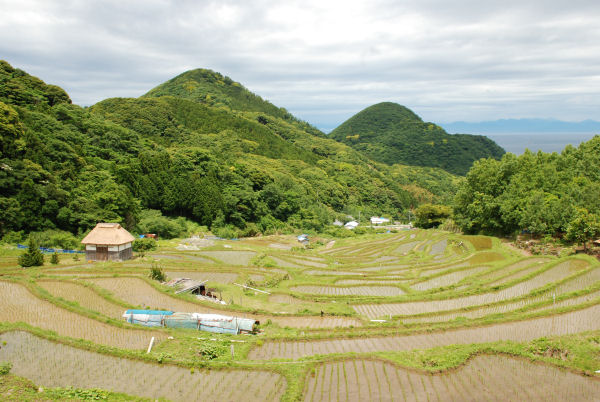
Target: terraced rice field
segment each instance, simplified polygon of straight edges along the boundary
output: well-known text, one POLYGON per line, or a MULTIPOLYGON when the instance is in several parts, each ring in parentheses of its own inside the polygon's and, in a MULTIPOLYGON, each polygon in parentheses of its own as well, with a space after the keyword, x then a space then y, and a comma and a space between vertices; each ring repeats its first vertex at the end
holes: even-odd
POLYGON ((515 401, 519 400, 536 401, 596 401, 600 392, 600 381, 553 367, 504 356, 477 356, 458 369, 436 374, 430 374, 401 368, 386 362, 375 360, 350 360, 327 363, 319 366, 313 376, 308 376, 304 394, 304 401, 371 401, 375 400, 394 401, 515 401))
POLYGON ((112 293, 115 297, 131 305, 143 308, 162 309, 174 311, 188 312, 215 313, 221 310, 207 308, 199 304, 189 302, 172 297, 162 293, 157 290, 140 278, 122 277, 111 277, 107 278, 102 278, 86 279, 86 281, 105 289, 112 293))
POLYGON ((444 300, 439 300, 385 304, 373 304, 359 305, 353 306, 356 312, 369 318, 374 318, 392 315, 412 315, 444 311, 454 310, 472 306, 494 303, 528 294, 533 290, 549 283, 557 281, 565 278, 588 266, 587 262, 582 260, 572 259, 558 264, 544 272, 532 278, 500 291, 444 300))
POLYGON ((303 272, 307 275, 318 275, 339 276, 360 276, 364 274, 362 274, 358 272, 344 271, 324 270, 310 270, 303 272))
POLYGON ((189 278, 194 280, 203 281, 207 281, 219 283, 227 284, 231 283, 235 281, 239 275, 237 273, 219 272, 211 272, 189 271, 167 271, 166 274, 170 279, 177 278, 189 278))
POLYGON ((269 302, 273 303, 288 304, 300 304, 303 302, 302 300, 292 296, 283 294, 275 294, 269 296, 269 302))
POLYGON ((548 256, 526 257, 486 236, 466 236, 438 231, 419 230, 394 234, 372 233, 356 237, 323 240, 315 249, 296 251, 296 237, 283 235, 221 242, 223 250, 180 251, 169 241, 153 254, 170 278, 184 277, 216 283, 228 305, 218 305, 178 295, 148 278, 149 260, 49 266, 27 270, 16 267, 16 258, 1 258, 0 275, 19 282, 0 281, 0 323, 21 321, 65 337, 126 349, 142 349, 147 362, 116 358, 128 352, 111 350, 112 356, 86 352, 15 331, 0 335, 0 361, 13 361, 13 372, 30 378, 41 386, 98 387, 146 397, 179 400, 395 400, 452 401, 475 400, 599 400, 597 345, 600 323, 600 263, 590 257, 579 255, 560 259, 548 256), (150 330, 124 323, 111 325, 110 318, 119 319, 126 306, 177 311, 224 314, 256 319, 262 323, 257 336, 210 334, 180 329, 150 330), (480 355, 460 367, 435 374, 401 367, 383 358, 409 362, 422 370, 442 367, 462 359, 463 353, 506 350, 509 340, 511 352, 529 358, 533 347, 545 359, 587 372, 590 378, 513 357, 480 355), (41 287, 52 296, 45 302, 20 283, 41 287), (152 336, 159 341, 149 354, 144 353, 152 336), (249 291, 234 285, 233 281, 259 289, 249 291), (75 279, 48 279, 63 274, 81 278, 75 279), (187 369, 167 365, 174 361, 187 369), (113 295, 107 299, 101 296, 106 291, 113 295), (228 343, 236 347, 232 355, 228 343))
POLYGON ((542 268, 542 264, 543 264, 553 261, 549 258, 528 258, 499 268, 487 274, 479 276, 479 278, 487 283, 496 281, 504 278, 508 278, 504 281, 508 282, 519 277, 526 275, 527 273, 531 273, 542 268), (529 267, 529 270, 524 269, 529 267), (509 279, 508 276, 512 276, 509 279))
POLYGON ((11 372, 20 376, 33 380, 36 384, 47 387, 61 387, 100 388, 154 399, 161 398, 178 401, 229 400, 234 401, 246 400, 279 401, 286 388, 286 379, 277 373, 261 370, 200 370, 191 374, 189 369, 173 366, 153 364, 99 354, 48 341, 25 332, 10 332, 0 335, 0 340, 7 342, 0 350, 0 361, 10 361, 13 365, 11 372))
POLYGON ((556 301, 555 295, 557 297, 562 294, 553 290, 540 295, 534 296, 516 301, 511 303, 483 307, 469 311, 462 311, 450 313, 433 315, 434 316, 423 316, 412 318, 406 318, 402 319, 402 323, 412 323, 439 322, 450 321, 461 317, 473 319, 495 314, 508 313, 516 310, 521 309, 539 302, 549 302, 554 301, 551 304, 527 310, 529 312, 545 310, 551 310, 562 307, 577 305, 595 300, 600 297, 600 291, 596 291, 591 293, 563 300, 556 301))
POLYGON ((419 244, 422 243, 419 241, 414 241, 406 243, 405 243, 396 248, 393 252, 396 254, 402 254, 400 255, 407 253, 413 249, 419 244))
POLYGON ((301 293, 314 294, 333 296, 397 296, 404 294, 404 291, 396 287, 390 286, 365 286, 343 287, 308 286, 298 286, 290 289, 293 291, 301 293))
POLYGON ((526 341, 549 335, 562 335, 600 329, 600 322, 597 318, 600 313, 600 304, 592 307, 568 313, 525 321, 511 322, 480 327, 401 336, 343 339, 333 339, 309 341, 267 342, 251 351, 249 355, 250 359, 260 359, 265 360, 277 358, 293 359, 320 354, 357 352, 362 353, 381 351, 392 351, 422 349, 426 349, 438 346, 457 344, 485 343, 503 340, 526 341))
POLYGON ((91 289, 81 284, 64 281, 38 281, 37 284, 46 290, 55 297, 59 297, 69 301, 76 302, 81 306, 90 310, 98 312, 113 318, 121 318, 125 309, 124 307, 110 302, 91 289))
MULTIPOLYGON (((226 311, 198 304, 175 298, 160 292, 141 279, 137 278, 122 277, 116 278, 105 278, 89 279, 88 281, 111 292, 117 298, 129 304, 143 308, 164 309, 173 311, 221 314, 231 314, 226 311)), ((304 328, 328 328, 358 326, 362 325, 362 321, 356 318, 336 317, 304 317, 270 316, 250 314, 236 311, 235 316, 253 318, 265 323, 269 319, 283 327, 304 328)))
POLYGON ((337 285, 359 285, 382 284, 389 284, 387 285, 398 283, 404 283, 410 280, 406 279, 377 279, 373 280, 365 279, 349 279, 347 280, 339 280, 334 283, 337 285))
POLYGON ((313 267, 320 268, 326 268, 327 264, 323 262, 313 261, 305 259, 293 258, 288 259, 295 264, 297 264, 301 266, 313 267))
POLYGON ((452 285, 468 277, 475 275, 484 271, 489 270, 489 267, 484 266, 484 267, 469 268, 434 277, 410 286, 417 291, 423 291, 432 289, 440 287, 452 285))
POLYGON ((39 299, 32 294, 22 285, 0 281, 0 298, 3 302, 0 311, 0 321, 11 322, 24 322, 30 325, 53 331, 62 336, 87 339, 95 343, 123 348, 140 349, 147 347, 149 340, 153 336, 160 340, 167 336, 161 332, 138 329, 121 328, 88 318, 57 306, 47 301, 39 299))
POLYGON ((180 254, 176 255, 160 254, 151 254, 149 256, 155 259, 160 260, 173 260, 187 262, 191 261, 200 263, 205 264, 214 264, 214 261, 208 258, 203 258, 205 257, 198 256, 191 254, 180 254))
POLYGON ((447 239, 443 239, 433 244, 429 253, 431 255, 440 255, 444 253, 447 247, 447 239))
POLYGON ((241 265, 245 266, 249 265, 250 261, 256 254, 255 252, 251 251, 204 251, 198 254, 210 257, 229 265, 241 265))
POLYGON ((294 263, 288 261, 277 257, 271 256, 270 257, 277 265, 281 267, 292 268, 304 268, 304 266, 294 263))

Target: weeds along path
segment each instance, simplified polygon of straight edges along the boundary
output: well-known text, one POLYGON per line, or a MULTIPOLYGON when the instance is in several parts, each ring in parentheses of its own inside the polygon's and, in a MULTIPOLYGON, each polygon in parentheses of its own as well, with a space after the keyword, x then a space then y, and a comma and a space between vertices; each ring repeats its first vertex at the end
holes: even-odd
POLYGON ((0 335, 0 340, 7 343, 0 350, 0 361, 8 361, 13 364, 11 373, 30 379, 39 385, 50 387, 100 388, 154 399, 163 398, 176 401, 204 401, 208 400, 237 401, 279 401, 286 388, 286 381, 284 377, 276 373, 260 370, 198 370, 192 373, 189 369, 166 365, 159 365, 99 354, 48 341, 25 332, 10 332, 0 335))
POLYGON ((304 328, 328 328, 356 326, 361 326, 363 322, 355 318, 339 317, 318 317, 312 316, 304 317, 259 315, 213 308, 172 297, 159 291, 140 278, 124 277, 103 278, 87 279, 86 280, 111 292, 117 298, 129 304, 145 308, 164 309, 173 311, 223 314, 256 319, 264 323, 269 319, 283 327, 304 328))
POLYGON ((400 368, 387 362, 366 360, 350 360, 327 363, 318 367, 314 373, 307 378, 304 394, 304 401, 329 401, 333 400, 368 401, 376 400, 397 401, 515 401, 519 400, 536 401, 597 401, 600 394, 600 383, 598 379, 579 375, 550 366, 504 356, 484 356, 475 357, 460 368, 435 374, 431 374, 400 368))
POLYGON ((320 354, 343 353, 355 352, 362 353, 380 351, 394 351, 432 348, 437 346, 494 342, 503 340, 520 341, 527 341, 545 336, 568 334, 600 329, 600 304, 585 309, 558 315, 522 321, 497 324, 487 326, 413 335, 343 339, 330 339, 310 341, 276 341, 268 342, 250 351, 249 359, 265 360, 277 358, 293 359, 320 354))
POLYGON ((100 344, 122 348, 135 349, 142 349, 146 348, 151 337, 154 336, 157 340, 166 338, 166 334, 156 331, 121 328, 89 318, 59 307, 47 301, 38 298, 31 293, 23 286, 19 284, 0 281, 0 298, 3 304, 0 308, 0 321, 11 322, 23 322, 44 329, 55 331, 60 335, 75 338, 82 338, 100 344))
POLYGON ((374 318, 391 315, 412 315, 437 312, 451 310, 497 302, 521 296, 529 293, 533 290, 554 282, 561 280, 575 273, 579 270, 586 268, 589 264, 587 261, 573 259, 562 262, 532 278, 496 292, 487 293, 443 300, 422 301, 401 303, 369 304, 352 306, 357 313, 370 318, 374 318))

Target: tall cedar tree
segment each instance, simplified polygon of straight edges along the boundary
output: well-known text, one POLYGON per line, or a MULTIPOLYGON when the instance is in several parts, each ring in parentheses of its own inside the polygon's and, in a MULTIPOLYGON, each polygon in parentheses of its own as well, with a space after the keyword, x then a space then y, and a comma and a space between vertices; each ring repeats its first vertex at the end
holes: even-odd
POLYGON ((39 246, 33 237, 34 236, 29 236, 28 248, 18 259, 18 264, 23 267, 42 266, 44 263, 44 258, 42 253, 39 249, 39 246))

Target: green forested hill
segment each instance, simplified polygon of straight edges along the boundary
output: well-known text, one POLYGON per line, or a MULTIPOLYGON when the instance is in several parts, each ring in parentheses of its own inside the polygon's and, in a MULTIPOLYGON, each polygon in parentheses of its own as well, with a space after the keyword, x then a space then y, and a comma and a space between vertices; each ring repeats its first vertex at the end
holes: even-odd
POLYGON ((405 107, 391 102, 384 102, 369 107, 356 114, 331 132, 330 137, 349 145, 363 153, 371 159, 390 165, 397 163, 420 166, 438 167, 453 173, 464 175, 475 160, 485 157, 499 158, 504 154, 504 150, 487 137, 474 135, 460 134, 451 135, 435 124, 422 121, 420 117, 405 107))
MULTIPOLYGON (((178 95, 176 85, 170 87, 169 95, 159 96, 156 92, 138 99, 109 98, 88 109, 73 105, 65 92, 0 61, 0 236, 16 231, 24 232, 59 229, 77 233, 85 232, 99 221, 118 221, 132 230, 147 209, 155 209, 170 217, 184 217, 216 229, 236 227, 248 234, 288 228, 321 229, 339 214, 400 214, 406 208, 425 202, 449 201, 460 179, 443 171, 397 166, 392 168, 372 161, 351 148, 328 138, 315 129, 276 108, 253 95, 238 99, 234 92, 223 92, 230 104, 210 104, 199 98, 178 95)), ((206 94, 220 92, 205 82, 206 94)))
POLYGON ((569 228, 576 224, 582 225, 581 232, 586 232, 592 238, 600 235, 600 136, 597 136, 576 148, 569 145, 560 153, 526 152, 518 157, 509 153, 503 156, 501 160, 483 159, 475 163, 462 183, 455 199, 455 219, 466 233, 508 234, 521 230, 525 230, 535 235, 551 235, 569 233, 569 228))
MULTIPOLYGON (((149 91, 143 97, 151 97, 172 96, 182 99, 186 99, 209 106, 226 108, 234 111, 257 112, 289 121, 314 135, 326 136, 321 132, 305 122, 299 120, 283 108, 278 107, 263 99, 259 96, 247 90, 244 86, 228 77, 208 69, 195 69, 183 73, 149 91)), ((269 120, 263 116, 264 121, 269 120)))

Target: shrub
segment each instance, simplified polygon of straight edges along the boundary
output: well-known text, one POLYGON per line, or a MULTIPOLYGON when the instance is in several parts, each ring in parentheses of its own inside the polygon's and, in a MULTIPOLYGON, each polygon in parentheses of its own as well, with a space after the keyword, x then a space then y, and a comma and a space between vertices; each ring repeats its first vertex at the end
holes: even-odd
POLYGON ((247 223, 245 228, 238 233, 239 237, 252 237, 256 236, 260 234, 260 230, 258 226, 254 223, 247 223))
POLYGON ((50 260, 51 264, 55 264, 53 265, 59 264, 59 256, 57 252, 54 252, 52 255, 50 260))
POLYGON ((133 251, 139 252, 142 256, 148 251, 155 250, 157 249, 157 241, 151 238, 140 238, 142 239, 137 239, 133 242, 132 247, 133 251))
POLYGON ((229 239, 238 238, 239 234, 239 232, 237 228, 232 225, 225 225, 225 226, 211 229, 216 236, 229 239))
POLYGON ((80 240, 71 233, 59 230, 46 230, 42 232, 35 232, 29 235, 33 235, 41 247, 46 247, 50 248, 73 249, 78 249, 81 245, 80 240))
POLYGON ((139 221, 136 227, 136 231, 140 233, 153 233, 158 234, 160 238, 168 239, 187 236, 189 231, 188 228, 188 223, 185 218, 180 217, 175 219, 163 216, 161 212, 157 210, 145 210, 140 213, 139 221))
POLYGON ((198 353, 205 360, 212 360, 217 358, 221 355, 227 353, 227 349, 224 345, 214 344, 204 344, 200 346, 198 353))
POLYGON ((450 207, 442 205, 427 204, 423 204, 417 208, 415 212, 416 218, 415 226, 422 228, 435 228, 442 224, 447 219, 451 216, 452 210, 450 207))
POLYGON ((9 362, 3 362, 1 363, 0 364, 0 375, 8 375, 12 367, 12 364, 9 362))
POLYGON ((44 258, 42 253, 39 249, 39 247, 33 236, 29 236, 28 248, 22 255, 18 257, 18 264, 22 267, 42 266, 44 262, 44 258))
POLYGON ((2 241, 9 244, 15 244, 24 242, 27 238, 23 231, 10 231, 3 236, 2 241))

